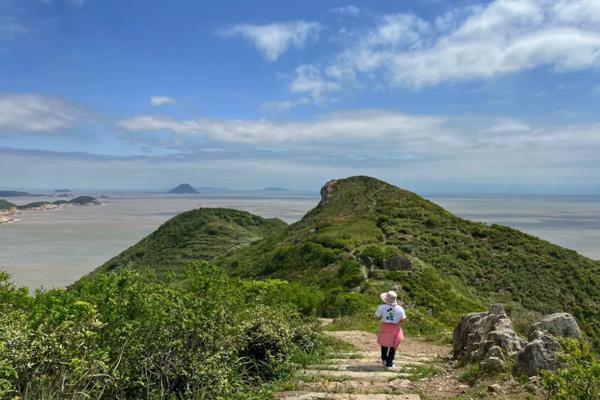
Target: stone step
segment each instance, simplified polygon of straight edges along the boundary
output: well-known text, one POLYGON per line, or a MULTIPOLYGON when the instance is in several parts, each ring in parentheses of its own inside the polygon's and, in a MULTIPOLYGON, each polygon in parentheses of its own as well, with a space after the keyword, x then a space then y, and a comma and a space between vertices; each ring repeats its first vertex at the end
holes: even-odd
MULTIPOLYGON (((380 352, 371 352, 357 351, 355 352, 339 352, 331 354, 330 358, 334 359, 341 358, 369 358, 380 359, 381 355, 380 352)), ((418 361, 425 362, 433 361, 435 359, 429 355, 425 354, 405 355, 407 354, 397 353, 396 355, 396 359, 409 359, 418 361)))
MULTIPOLYGON (((371 365, 381 365, 380 359, 364 358, 339 358, 337 359, 328 359, 326 364, 358 365, 362 365, 366 364, 371 365)), ((428 364, 423 362, 410 359, 402 358, 396 358, 394 361, 395 364, 399 366, 425 366, 428 364)))
POLYGON ((304 400, 420 400, 420 396, 416 394, 364 394, 342 393, 311 392, 305 392, 291 391, 289 392, 283 392, 276 394, 277 398, 283 399, 304 400))
POLYGON ((344 371, 354 371, 377 372, 383 371, 386 372, 411 372, 405 370, 415 366, 413 365, 402 364, 397 362, 395 364, 397 370, 401 370, 402 371, 389 370, 384 367, 380 364, 371 363, 371 364, 362 363, 358 364, 323 364, 311 365, 307 367, 307 369, 314 370, 344 371))
POLYGON ((374 394, 404 394, 410 391, 412 382, 406 379, 399 378, 384 382, 378 382, 358 380, 346 380, 342 381, 328 380, 309 381, 307 382, 301 381, 296 382, 296 387, 297 391, 336 393, 374 394))
POLYGON ((396 372, 388 370, 383 370, 381 366, 378 371, 351 371, 325 370, 313 369, 301 370, 297 372, 296 377, 301 378, 304 376, 323 377, 358 380, 371 381, 389 381, 393 379, 412 377, 412 374, 403 372, 396 372))

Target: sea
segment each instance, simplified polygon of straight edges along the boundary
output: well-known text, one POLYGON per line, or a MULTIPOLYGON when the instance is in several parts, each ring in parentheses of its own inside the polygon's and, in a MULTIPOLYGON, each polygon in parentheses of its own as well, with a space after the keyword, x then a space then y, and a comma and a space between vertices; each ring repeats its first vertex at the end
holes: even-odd
MULTIPOLYGON (((73 207, 44 211, 38 210, 24 211, 11 223, 0 224, 0 269, 8 272, 15 284, 31 289, 65 287, 146 236, 167 220, 180 212, 201 207, 225 207, 243 210, 268 218, 277 217, 289 223, 297 221, 320 201, 318 195, 311 193, 234 193, 227 192, 193 195, 136 194, 112 193, 101 199, 102 205, 73 207)), ((576 251, 591 258, 600 260, 600 197, 588 197, 440 195, 424 196, 459 216, 473 220, 510 226, 576 251)), ((7 199, 18 205, 46 199, 28 197, 7 199)), ((100 197, 97 193, 85 193, 100 197)))

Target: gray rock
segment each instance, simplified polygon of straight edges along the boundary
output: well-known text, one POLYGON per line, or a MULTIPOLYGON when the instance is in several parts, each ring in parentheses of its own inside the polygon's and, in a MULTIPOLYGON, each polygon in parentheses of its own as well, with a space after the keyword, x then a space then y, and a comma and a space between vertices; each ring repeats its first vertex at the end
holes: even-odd
POLYGON ((581 335, 576 319, 569 313, 555 313, 553 314, 547 315, 532 325, 531 331, 534 332, 537 330, 547 332, 556 337, 568 337, 579 338, 581 335))
POLYGON ((476 313, 466 314, 461 320, 454 331, 454 348, 453 354, 455 359, 476 361, 477 360, 481 361, 491 357, 499 358, 504 353, 510 357, 521 351, 526 342, 517 335, 513 328, 510 320, 504 311, 504 307, 500 305, 492 305, 490 312, 476 313), (497 347, 501 350, 498 355, 498 349, 491 349, 497 347))
POLYGON ((413 271, 413 266, 411 260, 405 257, 400 255, 396 255, 383 260, 383 268, 388 270, 407 271, 413 271))
POLYGON ((540 370, 553 370, 557 367, 556 352, 560 349, 560 345, 554 336, 546 332, 535 330, 531 336, 532 339, 518 355, 517 359, 516 370, 521 373, 531 376, 537 375, 540 370))
POLYGON ((498 357, 492 356, 491 356, 486 359, 480 362, 481 367, 487 370, 492 371, 499 371, 503 369, 504 368, 504 364, 503 360, 498 357))

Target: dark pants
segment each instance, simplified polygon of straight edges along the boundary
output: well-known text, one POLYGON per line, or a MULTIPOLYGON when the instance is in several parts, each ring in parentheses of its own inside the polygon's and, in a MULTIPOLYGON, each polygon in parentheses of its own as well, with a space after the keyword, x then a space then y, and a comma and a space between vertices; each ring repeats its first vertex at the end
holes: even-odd
POLYGON ((393 364, 395 353, 395 348, 393 347, 383 347, 382 345, 381 349, 381 353, 382 361, 385 362, 386 366, 390 367, 394 365, 393 364))

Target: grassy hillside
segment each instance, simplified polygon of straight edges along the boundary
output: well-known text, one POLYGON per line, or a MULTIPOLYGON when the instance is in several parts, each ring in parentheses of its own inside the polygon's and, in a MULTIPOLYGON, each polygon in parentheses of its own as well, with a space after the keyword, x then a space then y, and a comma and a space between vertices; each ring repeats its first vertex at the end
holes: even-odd
POLYGON ((142 241, 106 263, 96 271, 112 271, 128 266, 138 269, 152 269, 160 272, 177 271, 187 262, 193 260, 210 261, 228 270, 232 275, 247 278, 268 278, 288 280, 309 288, 310 296, 300 295, 297 300, 303 310, 326 316, 352 315, 351 323, 367 322, 380 290, 397 289, 410 311, 413 332, 437 333, 449 330, 461 314, 486 308, 490 302, 505 302, 518 329, 525 330, 530 322, 541 314, 564 310, 573 313, 596 346, 600 345, 600 263, 558 246, 507 227, 463 220, 415 194, 370 177, 354 177, 328 183, 322 190, 322 202, 300 221, 289 226, 278 220, 267 220, 245 212, 223 209, 201 209, 183 213, 167 222, 142 241))
POLYGON ((199 260, 208 261, 219 255, 227 254, 264 237, 268 234, 282 231, 287 226, 283 221, 276 219, 265 219, 242 211, 218 208, 203 208, 182 213, 171 219, 162 225, 154 232, 138 243, 107 262, 94 272, 112 271, 128 267, 139 270, 150 269, 161 272, 172 271, 177 271, 190 261, 199 260))
POLYGON ((449 324, 461 313, 492 301, 501 301, 507 304, 517 324, 522 327, 539 313, 549 313, 563 310, 573 313, 589 336, 599 345, 600 329, 600 264, 575 252, 507 227, 473 222, 459 218, 415 194, 369 177, 354 177, 331 182, 322 189, 323 201, 301 220, 280 234, 252 244, 230 256, 218 259, 220 264, 243 276, 282 278, 332 288, 341 287, 359 292, 374 294, 379 288, 398 287, 407 305, 412 305, 442 324, 449 324), (384 268, 385 261, 395 258, 412 261, 412 272, 395 271, 384 268))

